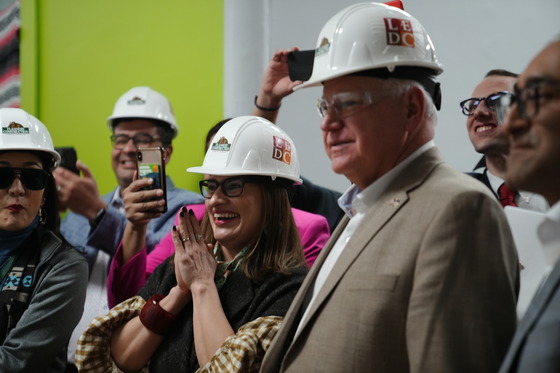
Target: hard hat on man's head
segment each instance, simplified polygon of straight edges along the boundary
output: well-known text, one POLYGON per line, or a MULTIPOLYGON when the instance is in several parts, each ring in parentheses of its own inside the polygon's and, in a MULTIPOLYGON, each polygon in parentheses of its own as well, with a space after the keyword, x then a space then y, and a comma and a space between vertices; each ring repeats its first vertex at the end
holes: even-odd
POLYGON ((349 6, 338 13, 328 21, 320 32, 315 51, 311 76, 308 81, 295 89, 319 85, 324 81, 366 70, 379 69, 383 68, 390 72, 401 66, 412 67, 423 69, 430 75, 439 75, 443 70, 435 54, 434 47, 428 34, 420 22, 406 12, 395 7, 379 3, 360 3, 349 6))
POLYGON ((270 176, 273 181, 277 178, 287 179, 297 184, 301 184, 299 163, 296 149, 292 140, 282 129, 265 119, 254 116, 241 116, 230 120, 221 127, 214 137, 204 159, 202 166, 187 168, 188 172, 222 176, 231 175, 253 175, 270 176))
POLYGON ((132 118, 154 120, 162 122, 168 125, 173 132, 173 137, 177 136, 178 127, 170 102, 165 96, 149 87, 134 87, 121 96, 116 103, 112 115, 108 117, 107 122, 109 129, 113 130, 116 123, 120 119, 127 119, 132 118))
POLYGON ((0 125, 1 129, 0 138, 0 151, 30 151, 46 153, 51 162, 44 167, 52 169, 56 168, 60 162, 60 157, 59 153, 55 151, 51 137, 45 125, 36 118, 22 109, 16 108, 0 108, 0 125))

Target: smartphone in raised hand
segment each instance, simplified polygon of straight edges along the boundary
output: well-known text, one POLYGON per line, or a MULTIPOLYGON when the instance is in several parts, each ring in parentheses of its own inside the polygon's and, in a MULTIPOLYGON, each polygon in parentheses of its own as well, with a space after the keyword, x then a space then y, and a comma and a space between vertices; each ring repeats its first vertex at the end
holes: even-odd
POLYGON ((81 174, 80 173, 76 166, 77 154, 75 148, 71 147, 56 147, 54 151, 57 151, 61 157, 61 161, 59 166, 63 167, 69 170, 78 175, 81 174))
POLYGON ((166 182, 164 150, 161 146, 154 148, 141 148, 137 149, 137 169, 138 179, 152 178, 153 182, 148 189, 162 189, 164 193, 162 197, 166 203, 154 212, 167 212, 166 182))
POLYGON ((304 50, 302 51, 293 51, 288 54, 288 67, 290 80, 295 81, 306 81, 310 79, 312 73, 314 62, 315 50, 304 50))

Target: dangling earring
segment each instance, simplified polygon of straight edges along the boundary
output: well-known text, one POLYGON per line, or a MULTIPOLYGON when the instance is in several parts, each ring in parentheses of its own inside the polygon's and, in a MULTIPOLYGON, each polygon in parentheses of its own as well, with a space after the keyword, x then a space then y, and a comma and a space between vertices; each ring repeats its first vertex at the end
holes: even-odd
POLYGON ((43 206, 41 206, 39 212, 39 223, 43 225, 46 223, 46 213, 43 208, 43 206))

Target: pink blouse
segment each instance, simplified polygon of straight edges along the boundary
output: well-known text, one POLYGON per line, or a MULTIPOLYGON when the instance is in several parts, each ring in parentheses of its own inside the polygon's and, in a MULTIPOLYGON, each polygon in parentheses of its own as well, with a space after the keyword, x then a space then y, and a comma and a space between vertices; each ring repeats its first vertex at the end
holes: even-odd
MULTIPOLYGON (((175 250, 170 231, 154 248, 148 255, 145 248, 135 255, 126 263, 122 264, 122 241, 117 249, 110 266, 107 283, 108 301, 110 308, 135 295, 144 284, 155 268, 173 254, 175 250)), ((315 214, 292 208, 293 216, 300 235, 305 257, 310 268, 330 236, 329 226, 325 217, 315 214)), ((205 204, 189 205, 186 209, 192 209, 200 222, 205 212, 205 204)), ((175 219, 175 225, 178 225, 178 213, 175 219)))

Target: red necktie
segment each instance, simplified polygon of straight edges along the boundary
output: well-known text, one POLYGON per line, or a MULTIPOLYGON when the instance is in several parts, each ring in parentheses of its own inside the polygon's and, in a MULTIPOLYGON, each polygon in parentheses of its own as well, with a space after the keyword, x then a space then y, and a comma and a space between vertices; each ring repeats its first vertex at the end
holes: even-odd
POLYGON ((504 183, 499 187, 498 192, 500 200, 500 202, 503 207, 508 206, 517 206, 516 202, 515 204, 515 199, 516 191, 512 190, 504 183))

